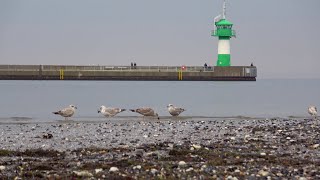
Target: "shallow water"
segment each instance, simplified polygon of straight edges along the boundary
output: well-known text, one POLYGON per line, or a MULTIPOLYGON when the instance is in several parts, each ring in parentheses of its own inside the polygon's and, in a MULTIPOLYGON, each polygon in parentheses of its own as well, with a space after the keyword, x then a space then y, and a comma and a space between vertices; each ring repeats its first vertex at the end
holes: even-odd
MULTIPOLYGON (((175 105, 184 107, 186 110, 181 116, 194 117, 227 117, 238 116, 261 117, 285 117, 289 116, 302 117, 308 116, 307 111, 307 107, 312 104, 319 106, 320 94, 320 79, 294 80, 258 80, 254 82, 155 82, 149 81, 145 82, 141 81, 0 81, 0 121, 20 121, 27 122, 35 120, 39 122, 44 121, 51 121, 62 120, 63 118, 50 113, 70 104, 74 104, 79 108, 72 119, 78 119, 84 121, 101 121, 106 120, 97 111, 100 105, 104 105, 129 109, 147 106, 153 107, 157 111, 160 116, 168 116, 166 105, 170 103, 175 105)), ((135 116, 131 118, 141 118, 136 114, 128 111, 120 114, 120 119, 129 116, 135 116)))

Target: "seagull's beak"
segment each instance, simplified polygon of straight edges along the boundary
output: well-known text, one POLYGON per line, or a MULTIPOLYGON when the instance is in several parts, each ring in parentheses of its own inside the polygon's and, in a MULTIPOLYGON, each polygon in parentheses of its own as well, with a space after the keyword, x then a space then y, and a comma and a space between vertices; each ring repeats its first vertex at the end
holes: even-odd
POLYGON ((74 108, 77 109, 77 107, 74 108))
POLYGON ((101 111, 99 110, 96 112, 101 113, 101 111))

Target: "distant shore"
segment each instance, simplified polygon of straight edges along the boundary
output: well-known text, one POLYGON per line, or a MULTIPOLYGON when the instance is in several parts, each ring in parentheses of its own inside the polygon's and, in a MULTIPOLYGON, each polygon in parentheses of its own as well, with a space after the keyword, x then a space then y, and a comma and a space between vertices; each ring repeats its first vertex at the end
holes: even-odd
POLYGON ((28 123, 0 124, 0 142, 1 146, 0 155, 0 179, 12 179, 16 177, 41 179, 45 178, 52 179, 64 179, 74 177, 87 177, 113 179, 111 178, 123 179, 127 178, 140 179, 160 178, 164 179, 203 178, 223 178, 236 179, 265 177, 276 178, 310 178, 315 179, 320 178, 320 122, 316 122, 309 119, 298 118, 294 119, 251 119, 241 118, 192 120, 188 119, 156 120, 151 119, 127 121, 85 122, 62 122, 42 124, 28 123))

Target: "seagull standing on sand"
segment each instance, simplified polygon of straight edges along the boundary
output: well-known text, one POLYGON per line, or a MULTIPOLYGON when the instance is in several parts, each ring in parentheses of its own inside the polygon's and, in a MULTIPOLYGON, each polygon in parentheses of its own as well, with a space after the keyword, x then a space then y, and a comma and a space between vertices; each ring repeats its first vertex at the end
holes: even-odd
POLYGON ((110 107, 106 107, 102 105, 98 111, 98 113, 100 113, 106 117, 112 117, 116 115, 121 112, 125 111, 127 109, 114 108, 110 107))
POLYGON ((157 119, 160 119, 157 113, 155 113, 153 109, 148 107, 144 107, 142 108, 134 109, 130 109, 130 111, 139 113, 140 114, 144 116, 150 116, 157 117, 157 119))
POLYGON ((314 116, 315 121, 317 118, 317 110, 316 106, 309 106, 308 108, 308 112, 313 118, 314 116))
POLYGON ((178 107, 174 107, 174 105, 172 104, 170 104, 166 107, 168 108, 168 112, 173 116, 177 116, 183 112, 185 111, 185 109, 178 107))
POLYGON ((76 108, 77 110, 77 107, 73 105, 69 105, 69 107, 67 107, 61 110, 54 112, 52 113, 55 114, 60 115, 66 118, 64 119, 67 120, 69 119, 67 118, 73 116, 73 113, 74 115, 76 108))

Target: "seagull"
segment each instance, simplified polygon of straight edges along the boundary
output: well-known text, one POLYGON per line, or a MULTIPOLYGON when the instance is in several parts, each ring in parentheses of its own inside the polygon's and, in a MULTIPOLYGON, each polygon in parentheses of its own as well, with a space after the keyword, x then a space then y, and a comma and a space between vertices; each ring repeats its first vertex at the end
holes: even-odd
POLYGON ((160 119, 157 113, 155 113, 153 109, 148 107, 144 107, 142 108, 134 109, 130 109, 130 111, 139 113, 140 114, 144 116, 150 116, 157 117, 157 119, 160 119))
POLYGON ((60 115, 66 118, 64 119, 67 120, 68 120, 68 117, 70 117, 75 113, 75 109, 76 109, 78 108, 74 105, 69 105, 69 106, 61 110, 54 112, 52 113, 55 114, 60 115))
POLYGON ((101 113, 102 114, 106 117, 112 117, 121 112, 125 111, 127 109, 114 108, 110 107, 106 107, 102 105, 98 111, 98 113, 101 113))
POLYGON ((178 107, 174 107, 174 105, 172 104, 170 104, 166 107, 168 108, 168 112, 173 116, 177 116, 184 111, 185 111, 185 109, 178 107))
POLYGON ((309 106, 308 108, 308 112, 313 118, 314 116, 315 121, 317 118, 317 110, 316 106, 309 106))

